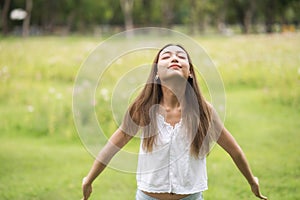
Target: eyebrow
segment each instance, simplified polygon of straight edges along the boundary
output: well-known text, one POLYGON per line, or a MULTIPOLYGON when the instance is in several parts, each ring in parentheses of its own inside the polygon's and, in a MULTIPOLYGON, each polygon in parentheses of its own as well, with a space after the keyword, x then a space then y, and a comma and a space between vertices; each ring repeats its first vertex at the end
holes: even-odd
MULTIPOLYGON (((165 53, 170 53, 170 54, 174 52, 172 51, 162 51, 160 55, 167 54, 165 53)), ((188 54, 184 51, 178 50, 180 51, 175 51, 176 54, 181 53, 188 54)))

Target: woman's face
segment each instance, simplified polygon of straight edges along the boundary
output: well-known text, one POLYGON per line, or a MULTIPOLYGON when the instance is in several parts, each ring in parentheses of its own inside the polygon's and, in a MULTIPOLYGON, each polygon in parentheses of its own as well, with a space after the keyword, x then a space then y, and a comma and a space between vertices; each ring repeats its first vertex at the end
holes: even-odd
POLYGON ((179 76, 183 78, 188 79, 188 78, 190 74, 190 67, 187 53, 181 48, 177 46, 168 46, 160 52, 157 65, 157 69, 158 69, 157 73, 161 81, 168 80, 166 79, 171 78, 178 77, 179 76))

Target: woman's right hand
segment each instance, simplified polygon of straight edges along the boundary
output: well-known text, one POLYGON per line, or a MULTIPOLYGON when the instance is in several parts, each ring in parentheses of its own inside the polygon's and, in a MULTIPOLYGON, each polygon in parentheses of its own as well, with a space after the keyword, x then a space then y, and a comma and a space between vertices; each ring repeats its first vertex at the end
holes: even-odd
POLYGON ((91 184, 86 182, 86 178, 87 177, 83 178, 82 184, 83 198, 82 200, 88 200, 88 197, 89 199, 91 192, 92 194, 92 186, 91 184))
POLYGON ((257 197, 264 200, 267 200, 268 198, 262 195, 259 188, 259 181, 257 177, 254 177, 254 181, 251 185, 250 183, 251 187, 252 192, 255 194, 256 198, 257 197))

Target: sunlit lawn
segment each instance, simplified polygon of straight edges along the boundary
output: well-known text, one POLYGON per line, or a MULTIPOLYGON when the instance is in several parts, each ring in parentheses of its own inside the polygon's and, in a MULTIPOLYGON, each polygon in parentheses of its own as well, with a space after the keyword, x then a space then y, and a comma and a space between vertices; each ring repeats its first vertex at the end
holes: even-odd
MULTIPOLYGON (((94 158, 88 153, 80 141, 73 123, 72 108, 72 92, 74 80, 81 63, 91 50, 101 41, 97 38, 69 37, 62 38, 54 37, 42 37, 23 40, 19 38, 1 38, 0 43, 0 142, 0 199, 81 199, 81 179, 89 170, 94 158)), ((254 173, 260 178, 262 192, 272 199, 300 199, 299 184, 300 167, 298 134, 300 126, 299 116, 300 46, 300 34, 289 35, 217 37, 202 37, 196 38, 207 51, 219 69, 224 81, 226 92, 226 115, 225 124, 245 151, 254 173)), ((228 155, 217 146, 208 157, 209 190, 204 193, 205 199, 255 199, 245 180, 236 168, 228 155)), ((92 199, 134 199, 136 187, 135 175, 108 168, 95 182, 92 199)), ((104 130, 110 132, 115 128, 110 124, 113 120, 109 114, 109 108, 97 107, 105 111, 104 130)), ((129 149, 137 149, 132 142, 129 149)))

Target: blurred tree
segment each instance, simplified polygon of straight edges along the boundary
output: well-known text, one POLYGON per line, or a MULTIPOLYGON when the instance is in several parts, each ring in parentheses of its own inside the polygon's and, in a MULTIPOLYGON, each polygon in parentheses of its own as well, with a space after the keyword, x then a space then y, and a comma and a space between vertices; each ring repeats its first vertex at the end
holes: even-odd
POLYGON ((175 13, 174 8, 174 2, 176 2, 172 0, 166 1, 167 0, 163 1, 159 1, 161 2, 161 11, 162 15, 161 20, 162 26, 167 28, 171 28, 172 24, 173 26, 173 21, 175 13))
POLYGON ((190 32, 193 34, 197 34, 199 31, 203 33, 206 29, 209 22, 212 20, 210 16, 214 13, 215 13, 218 6, 223 1, 203 0, 189 0, 190 4, 190 32))
POLYGON ((139 26, 152 26, 159 25, 161 21, 161 9, 160 7, 161 1, 155 0, 150 0, 152 1, 146 0, 135 0, 134 2, 133 9, 133 13, 134 23, 139 26))
POLYGON ((1 15, 1 19, 2 33, 5 35, 7 35, 8 31, 8 17, 9 9, 11 1, 12 0, 4 0, 3 7, 1 11, 0 10, 1 15))
POLYGON ((33 5, 33 1, 31 0, 26 0, 26 13, 27 13, 26 17, 23 21, 22 33, 23 37, 27 37, 29 34, 30 29, 30 25, 31 13, 33 5))
POLYGON ((203 12, 202 14, 201 11, 201 1, 195 0, 191 0, 191 4, 190 23, 190 30, 191 34, 196 34, 198 32, 199 28, 200 21, 203 20, 203 12), (202 15, 202 16, 198 17, 200 16, 198 15, 202 15), (201 18, 202 17, 202 20, 201 18))
MULTIPOLYGON (((133 21, 132 16, 133 4, 134 0, 120 0, 120 2, 123 12, 124 16, 125 28, 126 31, 132 29, 133 27, 133 21)), ((128 35, 126 36, 131 36, 131 33, 133 32, 127 32, 128 35)))
POLYGON ((273 30, 273 25, 275 22, 275 13, 279 13, 278 12, 277 8, 278 2, 277 0, 265 0, 263 5, 263 9, 265 12, 263 14, 265 18, 265 23, 266 31, 267 33, 271 33, 275 30, 273 30))
MULTIPOLYGON (((295 8, 295 5, 300 4, 299 0, 267 0, 263 1, 259 1, 260 3, 260 8, 259 12, 263 19, 265 24, 266 30, 267 33, 271 33, 275 31, 275 27, 273 27, 277 24, 282 26, 283 24, 294 23, 297 19, 297 18, 292 19, 288 19, 286 13, 290 12, 294 13, 295 12, 299 13, 297 9, 297 5, 295 8)), ((300 19, 298 18, 298 22, 300 19)))
MULTIPOLYGON (((246 0, 229 0, 229 5, 227 5, 233 9, 236 16, 235 17, 237 21, 241 26, 242 33, 248 33, 251 31, 252 27, 253 17, 256 7, 257 3, 256 0, 250 0, 252 1, 246 0)), ((274 0, 270 0, 272 1, 274 0)))
POLYGON ((213 22, 217 28, 218 31, 223 34, 228 34, 227 32, 226 21, 226 17, 228 13, 229 8, 228 7, 228 0, 218 1, 220 0, 212 0, 213 2, 214 8, 215 9, 211 10, 210 16, 214 19, 213 22))
MULTIPOLYGON (((8 17, 10 12, 16 8, 22 8, 30 11, 30 5, 34 3, 34 7, 28 18, 23 22, 24 34, 29 31, 29 25, 32 25, 34 30, 50 33, 58 32, 66 34, 73 31, 84 32, 92 32, 95 28, 101 30, 123 25, 127 31, 135 26, 162 26, 167 28, 171 28, 176 24, 187 26, 191 34, 203 33, 210 26, 216 27, 219 31, 223 32, 227 30, 227 26, 239 24, 243 33, 255 32, 255 28, 263 26, 267 32, 273 32, 275 26, 277 32, 280 25, 288 24, 292 24, 296 25, 299 21, 300 15, 298 11, 300 6, 300 0, 266 0, 262 1, 254 0, 166 0, 116 0, 110 1, 88 0, 61 0, 57 1, 49 0, 0 0, 1 14, 1 27, 3 35, 12 30, 16 33, 20 32, 22 24, 20 21, 11 21, 8 17)), ((117 27, 116 31, 121 30, 117 27)))
POLYGON ((147 24, 151 24, 150 13, 151 15, 151 2, 153 1, 143 0, 136 0, 133 5, 133 10, 132 14, 134 19, 135 19, 134 23, 138 25, 147 24))

